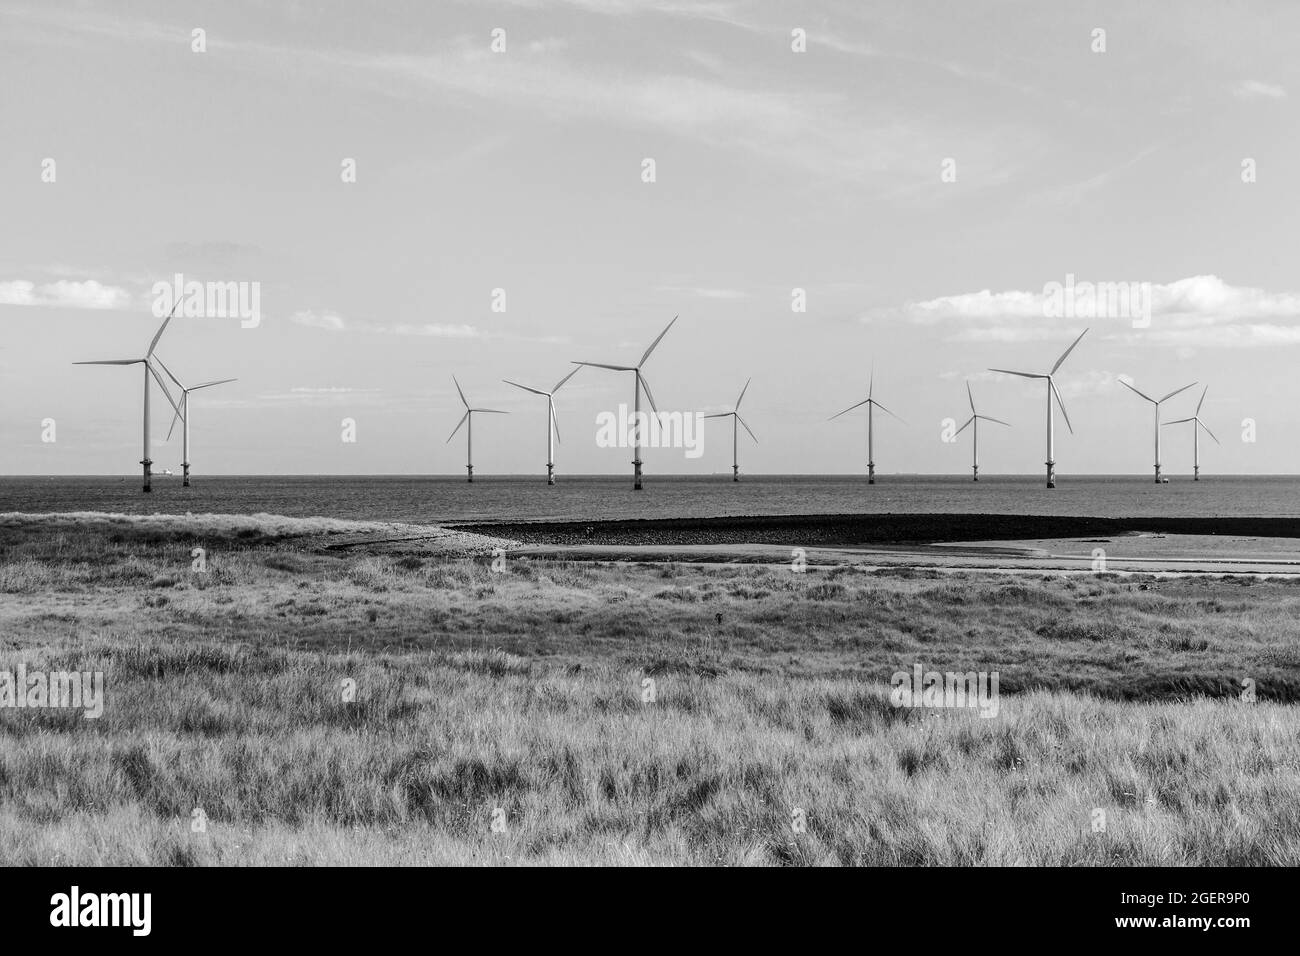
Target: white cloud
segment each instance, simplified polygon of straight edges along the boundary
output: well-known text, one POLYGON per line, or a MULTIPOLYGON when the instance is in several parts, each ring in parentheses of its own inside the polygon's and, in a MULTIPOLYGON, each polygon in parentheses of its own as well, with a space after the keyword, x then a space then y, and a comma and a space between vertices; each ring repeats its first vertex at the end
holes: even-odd
POLYGON ((133 300, 130 293, 119 287, 102 284, 95 280, 77 281, 63 279, 38 286, 28 280, 13 280, 0 282, 0 304, 106 310, 130 308, 133 300))
MULTIPOLYGON (((1129 317, 1103 317, 1095 319, 1067 319, 1049 316, 1047 292, 982 290, 909 303, 898 309, 877 310, 862 317, 865 323, 881 316, 903 317, 919 325, 949 324, 957 327, 950 338, 960 341, 1023 342, 1057 339, 1083 321, 1093 321, 1103 333, 1109 324, 1114 330, 1129 329, 1147 339, 1188 347, 1252 347, 1300 344, 1300 292, 1271 292, 1258 288, 1233 286, 1212 275, 1200 275, 1165 284, 1150 283, 1150 327, 1134 328, 1129 317)), ((1076 282, 1137 281, 1076 277, 1076 282)), ((1060 283, 1063 276, 1049 281, 1060 283)))
POLYGON ((22 280, 13 280, 5 282, 0 282, 0 304, 9 305, 35 305, 34 286, 33 282, 22 280))
POLYGON ((909 303, 905 308, 911 319, 919 324, 930 324, 953 319, 1001 319, 1013 317, 1032 317, 1041 318, 1043 314, 1043 295, 1034 293, 1017 291, 993 293, 989 288, 981 291, 941 297, 916 303, 909 303))

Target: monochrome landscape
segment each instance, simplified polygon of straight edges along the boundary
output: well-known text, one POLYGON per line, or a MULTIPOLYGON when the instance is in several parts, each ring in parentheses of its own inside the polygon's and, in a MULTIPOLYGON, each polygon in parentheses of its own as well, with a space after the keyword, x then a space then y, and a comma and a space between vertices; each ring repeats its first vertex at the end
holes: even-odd
POLYGON ((422 5, 14 2, 0 8, 0 85, 24 93, 0 103, 9 149, 0 161, 0 700, 0 863, 61 866, 490 865, 1285 867, 1300 865, 1300 408, 1295 401, 1300 289, 1294 270, 1300 8, 1247 4, 817 3, 798 11, 768 0, 510 0, 422 5))

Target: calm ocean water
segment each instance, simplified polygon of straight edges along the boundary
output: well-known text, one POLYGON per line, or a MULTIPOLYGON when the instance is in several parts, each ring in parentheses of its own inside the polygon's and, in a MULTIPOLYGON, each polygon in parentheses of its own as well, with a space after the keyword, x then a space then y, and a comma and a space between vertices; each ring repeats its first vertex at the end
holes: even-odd
POLYGON ((987 513, 1126 517, 1300 516, 1300 478, 1287 476, 1209 477, 1196 484, 1181 475, 1160 486, 1136 476, 1063 477, 1054 491, 1044 488, 1040 477, 983 477, 978 484, 959 476, 884 476, 872 487, 858 476, 751 476, 737 484, 724 477, 647 476, 643 492, 633 492, 629 476, 563 476, 553 488, 534 477, 477 477, 473 485, 454 477, 293 476, 197 477, 189 490, 175 477, 156 477, 152 495, 141 494, 138 478, 105 477, 0 477, 0 511, 50 512, 87 510, 135 513, 258 513, 421 522, 552 519, 571 520, 749 515, 872 513, 987 513))

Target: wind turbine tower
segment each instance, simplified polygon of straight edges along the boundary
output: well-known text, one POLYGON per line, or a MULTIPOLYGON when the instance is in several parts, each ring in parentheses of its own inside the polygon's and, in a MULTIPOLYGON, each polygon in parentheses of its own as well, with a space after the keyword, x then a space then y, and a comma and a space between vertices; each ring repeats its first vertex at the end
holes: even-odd
POLYGON ((183 434, 182 448, 183 452, 183 487, 190 487, 190 461, 189 456, 190 422, 189 393, 205 388, 236 381, 237 379, 230 379, 211 381, 188 388, 185 388, 159 357, 157 361, 167 375, 181 391, 180 407, 176 410, 168 435, 168 441, 178 419, 182 422, 183 434))
POLYGON ((153 352, 180 303, 179 300, 156 332, 144 357, 113 360, 86 361, 73 363, 79 365, 116 365, 121 366, 139 364, 143 364, 143 450, 141 463, 143 471, 143 493, 151 493, 152 465, 150 435, 150 381, 151 377, 155 380, 174 409, 179 412, 179 408, 153 365, 153 352))
POLYGON ((749 385, 750 381, 748 379, 732 411, 712 414, 703 417, 708 418, 720 418, 731 417, 733 421, 733 482, 738 482, 738 440, 737 423, 745 429, 757 444, 757 438, 749 427, 739 415, 738 410, 749 385))
POLYGON ((473 413, 509 414, 503 411, 483 408, 471 408, 457 380, 453 375, 453 380, 466 411, 447 440, 448 444, 459 430, 462 424, 467 424, 467 483, 473 483, 472 446, 472 417, 473 413))
POLYGON ((874 409, 877 408, 894 418, 906 424, 901 418, 890 411, 874 399, 874 369, 869 384, 869 393, 867 398, 858 403, 831 417, 828 421, 833 420, 855 409, 864 405, 868 407, 868 484, 875 484, 875 470, 873 436, 873 427, 874 409))
POLYGON ((1007 422, 994 418, 978 414, 975 408, 969 382, 967 384, 968 397, 972 414, 970 418, 954 433, 954 438, 968 427, 972 427, 973 452, 972 457, 973 481, 978 482, 978 422, 982 420, 997 423, 1010 427, 1007 422))
POLYGON ((641 432, 642 418, 640 408, 640 397, 643 388, 652 410, 657 416, 658 412, 651 390, 642 372, 642 368, 654 350, 678 319, 676 315, 647 349, 636 366, 626 366, 589 362, 577 362, 573 364, 602 368, 617 371, 634 371, 634 461, 634 490, 642 490, 641 432))
POLYGON ((552 487, 555 483, 554 474, 554 444, 560 441, 560 436, 553 398, 554 393, 558 390, 580 370, 576 367, 560 380, 549 392, 527 386, 508 380, 502 380, 508 384, 534 394, 546 397, 548 401, 547 444, 547 484, 552 487))
POLYGON ((1192 417, 1163 423, 1167 425, 1189 422, 1194 422, 1194 481, 1199 481, 1199 431, 1203 428, 1216 444, 1221 444, 1217 438, 1199 418, 1199 414, 1209 387, 1206 386, 1196 407, 1196 411, 1192 417))
POLYGON ((1161 462, 1161 443, 1159 409, 1162 403, 1172 397, 1194 386, 1196 382, 1190 383, 1171 392, 1159 399, 1153 399, 1120 378, 1120 383, 1145 400, 1154 405, 1154 481, 1158 484, 1162 483, 1161 462))
POLYGON ((1028 378, 1045 380, 1047 385, 1046 397, 1047 477, 1047 488, 1055 488, 1054 427, 1054 419, 1053 398, 1060 409, 1069 430, 1073 433, 1069 418, 1054 382, 1053 376, 1089 329, 1085 329, 1058 359, 1048 373, 1032 373, 1002 369, 989 369, 993 371, 1028 378))

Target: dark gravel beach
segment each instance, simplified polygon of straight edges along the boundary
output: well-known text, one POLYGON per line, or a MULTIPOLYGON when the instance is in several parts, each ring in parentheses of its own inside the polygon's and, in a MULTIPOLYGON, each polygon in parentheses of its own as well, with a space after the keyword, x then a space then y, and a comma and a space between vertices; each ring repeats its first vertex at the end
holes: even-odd
POLYGON ((1174 518, 1134 517, 1114 518, 1001 514, 856 514, 844 515, 678 518, 569 522, 488 522, 450 525, 460 530, 517 540, 527 544, 575 545, 582 544, 623 545, 785 544, 799 546, 912 545, 959 541, 1067 538, 1144 532, 1174 534, 1300 538, 1300 519, 1288 517, 1254 517, 1174 518))

